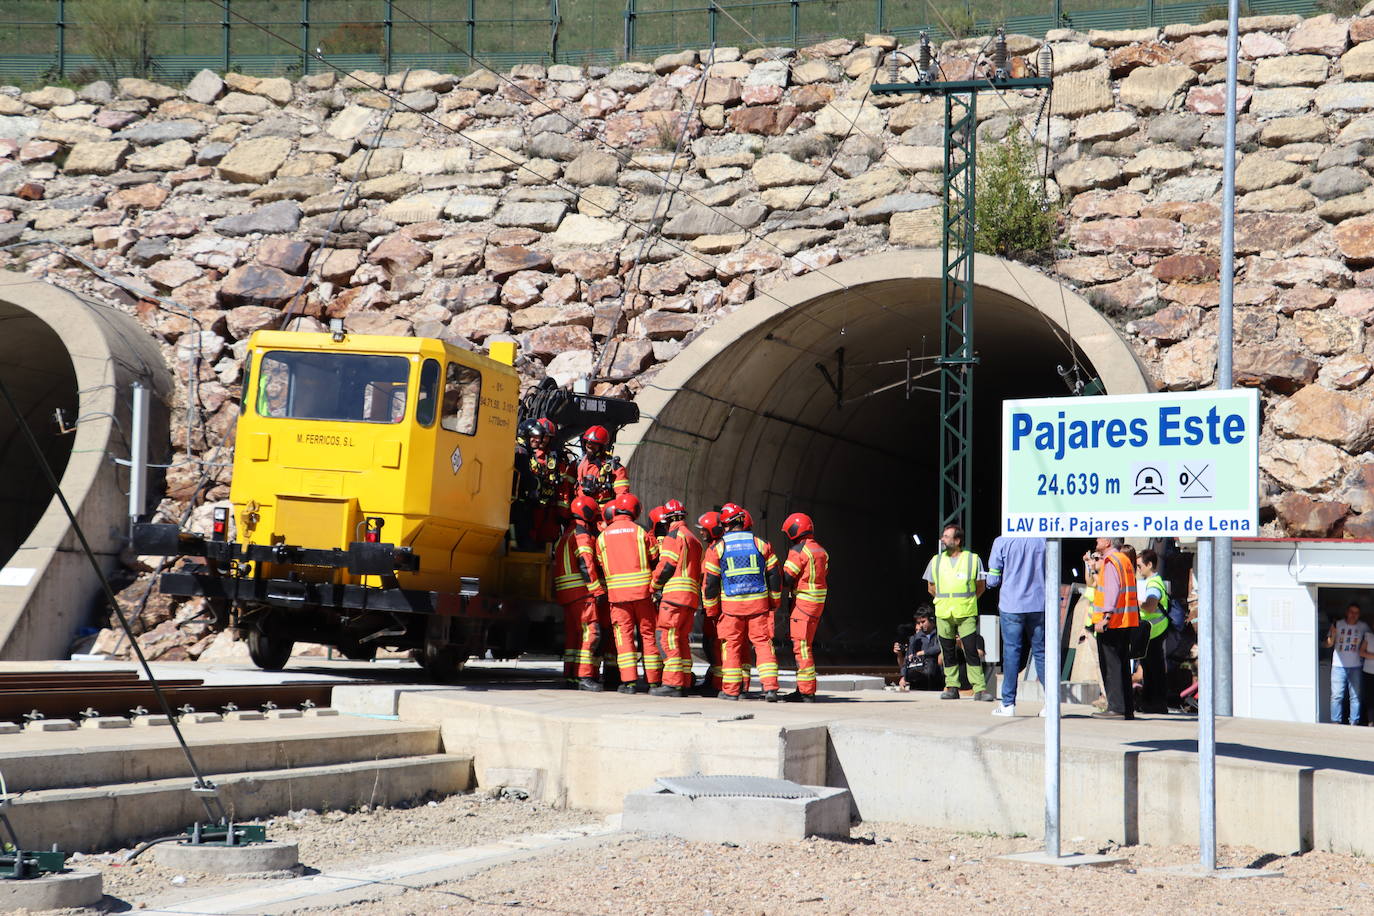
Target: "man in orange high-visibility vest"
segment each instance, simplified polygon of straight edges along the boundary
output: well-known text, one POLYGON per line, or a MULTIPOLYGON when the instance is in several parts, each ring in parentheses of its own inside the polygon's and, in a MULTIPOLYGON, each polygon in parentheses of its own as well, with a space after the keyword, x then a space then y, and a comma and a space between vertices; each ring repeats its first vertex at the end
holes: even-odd
POLYGON ((1139 625, 1139 610, 1135 569, 1129 557, 1122 551, 1123 539, 1098 538, 1097 548, 1102 560, 1100 577, 1093 595, 1093 611, 1089 621, 1097 635, 1099 663, 1107 700, 1107 709, 1093 714, 1095 718, 1134 719, 1134 701, 1130 667, 1132 639, 1139 625))
POLYGON ((563 607, 565 627, 564 675, 570 687, 590 691, 602 691, 602 685, 596 678, 598 666, 593 656, 601 636, 598 605, 605 601, 605 590, 595 560, 595 535, 599 509, 595 501, 585 497, 578 497, 571 506, 573 517, 555 548, 553 571, 554 599, 563 607))
POLYGON ((746 510, 732 504, 722 510, 721 519, 726 535, 706 555, 704 597, 707 608, 720 607, 719 631, 724 643, 723 688, 718 697, 737 701, 743 689, 744 674, 743 667, 744 644, 747 640, 753 647, 765 698, 769 703, 778 701, 778 666, 772 644, 774 629, 773 615, 781 599, 780 567, 771 546, 750 531, 751 520, 746 510))
POLYGON ((797 669, 796 675, 797 689, 783 699, 789 702, 814 702, 817 689, 817 676, 813 651, 815 634, 826 602, 829 558, 827 552, 815 538, 813 520, 805 513, 793 513, 783 522, 782 531, 792 545, 783 567, 783 590, 794 594, 789 623, 797 669))
POLYGON ((662 663, 655 640, 656 610, 652 597, 652 573, 658 558, 658 548, 652 536, 635 522, 641 508, 639 501, 633 494, 623 493, 613 500, 613 519, 597 538, 597 558, 604 576, 610 608, 617 655, 617 664, 622 682, 617 691, 624 693, 644 692, 661 681, 662 663), (644 669, 643 684, 638 681, 638 669, 641 658, 644 669), (636 651, 636 635, 640 641, 640 652, 636 651))
POLYGON ((662 521, 670 527, 661 544, 660 560, 654 576, 654 587, 661 595, 658 606, 658 630, 664 654, 663 684, 650 690, 650 695, 686 697, 693 684, 690 636, 697 609, 701 603, 701 579, 704 567, 702 543, 691 531, 685 520, 685 506, 674 498, 663 505, 662 521))

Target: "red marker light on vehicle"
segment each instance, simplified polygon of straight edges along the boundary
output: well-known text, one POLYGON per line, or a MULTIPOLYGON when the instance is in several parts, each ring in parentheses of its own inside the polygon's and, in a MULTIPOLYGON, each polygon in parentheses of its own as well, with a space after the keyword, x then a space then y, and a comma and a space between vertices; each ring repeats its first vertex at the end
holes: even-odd
POLYGON ((384 519, 377 517, 368 517, 366 520, 365 543, 380 543, 381 530, 384 524, 384 519))
POLYGON ((212 527, 213 539, 219 541, 227 540, 229 510, 225 507, 218 507, 213 510, 213 520, 212 527))

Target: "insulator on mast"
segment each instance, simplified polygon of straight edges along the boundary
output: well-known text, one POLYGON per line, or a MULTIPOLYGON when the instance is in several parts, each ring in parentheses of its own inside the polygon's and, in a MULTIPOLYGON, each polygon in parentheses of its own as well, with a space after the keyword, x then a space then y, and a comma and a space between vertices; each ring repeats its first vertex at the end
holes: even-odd
POLYGON ((933 58, 930 40, 928 32, 923 30, 919 37, 919 49, 918 76, 921 81, 928 81, 932 78, 933 58))
POLYGON ((1053 52, 1047 43, 1040 48, 1039 55, 1038 75, 1042 77, 1052 77, 1053 61, 1053 52))
POLYGON ((999 27, 996 33, 993 62, 995 78, 1007 78, 1008 55, 1005 28, 999 27))

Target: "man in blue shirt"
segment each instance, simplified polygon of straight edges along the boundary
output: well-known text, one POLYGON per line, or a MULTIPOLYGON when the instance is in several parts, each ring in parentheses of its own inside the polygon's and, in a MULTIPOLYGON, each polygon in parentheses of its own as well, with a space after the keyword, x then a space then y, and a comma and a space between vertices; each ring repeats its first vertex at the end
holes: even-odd
POLYGON ((999 587, 999 615, 1004 653, 1001 703, 992 710, 993 716, 1014 717, 1019 673, 1028 640, 1040 683, 1046 685, 1044 633, 1045 615, 1045 540, 1041 538, 1011 538, 1000 536, 993 542, 986 584, 990 587, 999 587))

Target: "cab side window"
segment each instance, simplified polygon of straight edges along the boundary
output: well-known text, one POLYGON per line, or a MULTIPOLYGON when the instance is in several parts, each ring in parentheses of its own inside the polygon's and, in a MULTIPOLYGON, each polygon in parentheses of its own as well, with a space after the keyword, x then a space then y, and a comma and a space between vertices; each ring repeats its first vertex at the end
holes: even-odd
POLYGON ((429 427, 434 423, 437 410, 440 373, 440 363, 436 360, 431 359, 425 361, 421 371, 416 410, 416 422, 423 427, 429 427))
POLYGON ((481 375, 478 370, 456 363, 448 363, 441 423, 443 429, 466 435, 474 435, 476 431, 481 391, 481 375))

